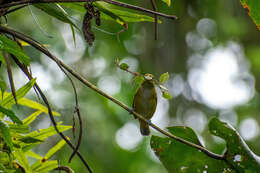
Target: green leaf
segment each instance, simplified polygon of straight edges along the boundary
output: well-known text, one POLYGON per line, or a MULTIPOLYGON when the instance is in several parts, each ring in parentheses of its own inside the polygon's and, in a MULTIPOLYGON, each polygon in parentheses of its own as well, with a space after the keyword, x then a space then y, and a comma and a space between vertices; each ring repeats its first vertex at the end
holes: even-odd
POLYGON ((42 112, 43 111, 37 111, 33 113, 29 116, 23 120, 23 124, 28 125, 32 123, 42 112))
POLYGON ((123 70, 127 70, 129 67, 129 65, 125 63, 121 63, 120 66, 121 69, 123 70))
POLYGON ((37 162, 36 163, 32 165, 33 172, 41 173, 45 173, 54 169, 58 167, 58 161, 56 160, 52 160, 50 161, 46 161, 41 163, 37 162), (37 165, 35 164, 38 163, 37 165))
POLYGON ((25 154, 28 156, 39 160, 43 158, 42 157, 36 153, 31 150, 27 151, 25 154))
MULTIPOLYGON (((26 95, 33 86, 36 81, 36 79, 33 79, 30 81, 22 87, 21 88, 17 90, 16 95, 16 97, 19 104, 19 100, 26 95)), ((16 103, 15 102, 14 98, 12 94, 10 94, 0 102, 0 105, 7 107, 7 108, 11 108, 12 105, 16 103)))
MULTIPOLYGON (((39 159, 39 160, 32 165, 32 169, 35 171, 42 172, 51 170, 56 168, 57 167, 52 167, 52 166, 48 164, 52 162, 48 161, 45 160, 47 160, 52 156, 66 144, 65 140, 61 140, 60 142, 50 149, 44 157, 39 159), (50 168, 52 169, 49 169, 50 168)), ((36 154, 32 155, 35 156, 35 155, 36 154)))
POLYGON ((160 83, 164 84, 165 83, 168 81, 169 77, 169 76, 168 72, 164 73, 160 76, 159 80, 160 82, 160 83))
POLYGON ((13 122, 18 124, 22 124, 22 122, 14 113, 14 112, 1 106, 0 107, 0 112, 1 112, 10 118, 13 122))
POLYGON ((256 25, 259 30, 260 30, 260 1, 258 0, 240 0, 241 3, 244 8, 247 9, 248 13, 248 14, 256 25))
MULTIPOLYGON (((150 142, 152 150, 154 151, 156 155, 160 160, 169 173, 195 173, 199 172, 216 173, 221 173, 229 170, 229 173, 237 173, 232 167, 232 166, 227 164, 224 160, 220 160, 212 158, 208 156, 199 150, 192 147, 170 138, 164 138, 156 136, 152 136, 150 142)), ((169 132, 176 136, 180 137, 188 141, 201 146, 201 144, 196 134, 191 128, 182 126, 175 127, 168 127, 169 132)))
POLYGON ((9 129, 10 127, 11 132, 18 133, 28 133, 29 131, 29 126, 24 124, 23 125, 17 124, 9 124, 9 129))
POLYGON ((2 97, 1 95, 2 98, 0 99, 3 99, 3 96, 6 89, 6 83, 2 80, 0 80, 0 87, 1 93, 2 97))
MULTIPOLYGON (((93 3, 101 12, 101 19, 109 20, 113 20, 118 23, 122 25, 126 24, 126 22, 154 22, 154 18, 152 17, 141 14, 139 14, 135 12, 126 11, 125 9, 117 9, 112 5, 107 4, 104 2, 95 2, 93 3)), ((161 23, 160 19, 159 21, 158 19, 158 23, 161 23)))
MULTIPOLYGON (((36 138, 40 140, 45 140, 47 137, 57 134, 56 129, 55 131, 54 127, 50 127, 45 129, 40 129, 32 132, 26 135, 25 137, 31 137, 36 138)), ((59 125, 57 125, 57 129, 58 128, 60 132, 68 130, 72 128, 71 126, 59 125)))
POLYGON ((21 141, 25 143, 34 143, 43 142, 43 140, 39 140, 39 139, 28 136, 26 137, 20 138, 19 141, 21 141))
POLYGON ((49 4, 44 3, 40 3, 38 4, 34 4, 35 7, 43 11, 49 15, 56 18, 57 19, 65 23, 67 23, 73 26, 79 30, 80 30, 73 22, 69 17, 69 16, 65 11, 59 4, 55 3, 47 3, 49 4))
POLYGON ((48 159, 59 150, 66 144, 66 141, 65 140, 61 140, 60 142, 50 149, 47 153, 44 158, 47 159, 48 159))
POLYGON ((7 144, 8 148, 9 146, 11 150, 13 147, 12 139, 11 137, 10 130, 7 124, 0 120, 0 130, 1 136, 6 144, 7 144))
MULTIPOLYGON (((127 21, 128 22, 154 22, 154 18, 152 17, 134 12, 127 11, 123 8, 118 8, 112 5, 102 2, 93 2, 94 5, 100 10, 101 14, 101 19, 107 20, 111 20, 116 22, 120 24, 121 25, 125 25, 127 21)), ((84 3, 76 3, 70 4, 72 3, 63 4, 63 6, 65 6, 71 9, 73 9, 79 12, 84 13, 86 12, 86 9, 84 7, 84 3)), ((158 23, 161 23, 160 19, 159 21, 158 19, 158 23)))
MULTIPOLYGON (((18 102, 18 104, 28 107, 30 107, 30 108, 38 110, 48 114, 48 108, 44 106, 41 104, 29 99, 23 98, 21 98, 18 102)), ((60 114, 54 111, 52 112, 54 116, 59 116, 60 114)))
POLYGON ((25 153, 20 150, 16 150, 14 153, 14 155, 19 164, 24 168, 26 173, 32 173, 32 169, 31 171, 30 166, 27 158, 25 154, 25 153))
POLYGON ((225 122, 220 121, 220 120, 215 117, 210 120, 209 125, 209 129, 212 134, 221 138, 225 140, 226 141, 227 149, 225 156, 229 164, 236 168, 239 172, 243 172, 258 173, 260 169, 260 157, 255 155, 249 148, 245 142, 239 134, 232 126, 225 122))
POLYGON ((161 0, 169 6, 171 5, 171 0, 161 0))
POLYGON ((28 56, 25 53, 17 44, 15 41, 11 40, 6 37, 2 35, 0 35, 0 50, 5 51, 11 54, 12 54, 17 57, 19 61, 20 61, 26 65, 29 65, 30 64, 30 60, 28 56))
POLYGON ((62 3, 63 8, 64 7, 68 7, 66 8, 71 9, 77 12, 84 13, 86 12, 86 10, 84 6, 85 3, 75 2, 71 3, 62 3))
POLYGON ((124 25, 122 26, 126 25, 126 21, 116 14, 109 9, 111 8, 108 8, 104 2, 94 2, 94 4, 101 12, 101 19, 106 19, 107 16, 107 19, 113 20, 121 25, 124 25))
POLYGON ((162 96, 166 99, 172 99, 172 95, 167 91, 162 91, 162 96))

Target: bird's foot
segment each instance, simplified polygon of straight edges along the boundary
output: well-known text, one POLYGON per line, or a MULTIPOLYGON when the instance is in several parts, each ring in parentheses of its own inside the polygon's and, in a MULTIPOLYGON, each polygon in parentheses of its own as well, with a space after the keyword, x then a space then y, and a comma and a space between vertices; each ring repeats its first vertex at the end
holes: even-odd
POLYGON ((134 113, 134 109, 133 108, 128 112, 133 115, 136 120, 137 117, 132 113, 134 113))

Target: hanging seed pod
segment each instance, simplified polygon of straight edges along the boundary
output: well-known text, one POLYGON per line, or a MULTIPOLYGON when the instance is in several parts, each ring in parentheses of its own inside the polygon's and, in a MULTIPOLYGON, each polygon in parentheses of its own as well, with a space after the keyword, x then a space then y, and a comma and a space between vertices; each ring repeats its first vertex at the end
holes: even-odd
POLYGON ((94 33, 91 29, 91 23, 92 15, 88 12, 86 12, 86 13, 83 20, 82 29, 84 37, 87 43, 88 43, 91 47, 95 39, 95 37, 94 33))
POLYGON ((91 29, 91 21, 93 17, 95 18, 95 22, 97 26, 99 26, 101 25, 100 12, 97 8, 96 10, 93 5, 89 3, 87 3, 86 2, 85 7, 87 11, 84 17, 83 22, 82 29, 84 37, 87 42, 91 47, 95 39, 95 37, 94 33, 91 29))
POLYGON ((97 26, 100 26, 101 25, 100 12, 101 11, 97 10, 95 12, 95 21, 97 26))
POLYGON ((87 11, 83 19, 82 29, 84 37, 87 43, 88 43, 91 47, 95 39, 95 37, 94 33, 91 29, 91 21, 93 17, 94 9, 93 5, 87 3, 86 2, 85 7, 87 11))

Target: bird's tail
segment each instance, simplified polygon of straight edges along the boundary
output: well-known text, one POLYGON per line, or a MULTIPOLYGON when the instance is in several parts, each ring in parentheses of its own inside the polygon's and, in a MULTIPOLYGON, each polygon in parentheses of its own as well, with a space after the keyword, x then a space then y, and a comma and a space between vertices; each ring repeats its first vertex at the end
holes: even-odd
POLYGON ((149 126, 146 122, 139 120, 140 124, 140 130, 141 134, 145 136, 149 136, 150 132, 149 126))

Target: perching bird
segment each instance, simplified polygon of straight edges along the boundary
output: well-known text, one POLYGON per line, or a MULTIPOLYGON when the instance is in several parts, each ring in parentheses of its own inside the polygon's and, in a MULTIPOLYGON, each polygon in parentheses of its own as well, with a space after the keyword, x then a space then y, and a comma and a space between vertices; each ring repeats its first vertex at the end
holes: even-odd
MULTIPOLYGON (((133 106, 134 111, 144 116, 144 118, 149 119, 147 120, 151 119, 156 109, 157 103, 157 96, 153 79, 153 75, 151 74, 145 74, 144 76, 144 80, 145 79, 141 85, 138 89, 134 97, 133 106)), ((140 131, 142 135, 147 136, 151 133, 150 132, 149 125, 145 122, 141 120, 139 120, 140 126, 140 131)))

